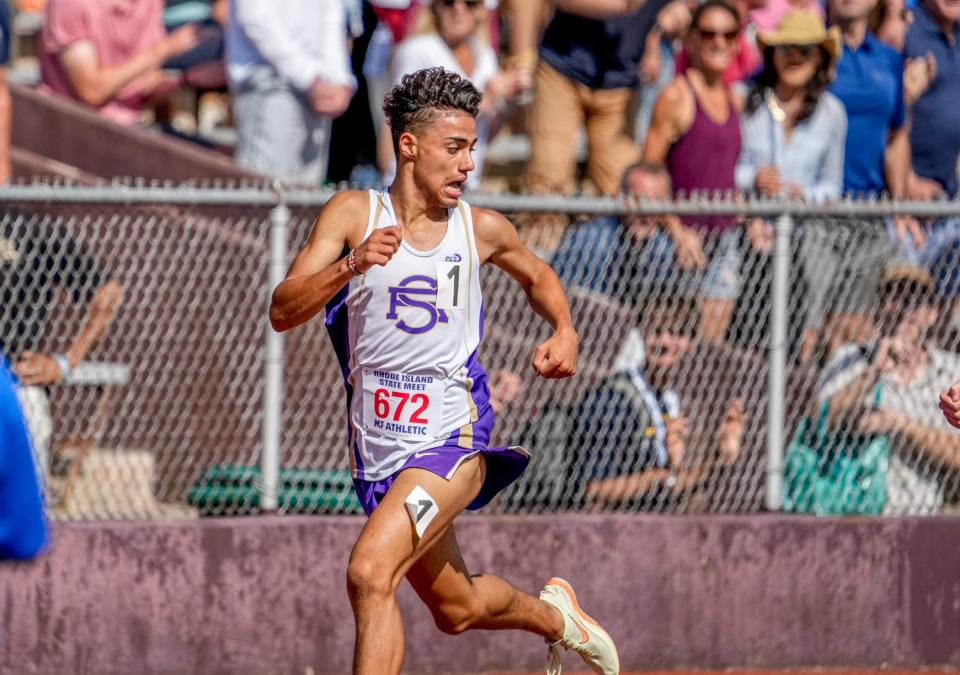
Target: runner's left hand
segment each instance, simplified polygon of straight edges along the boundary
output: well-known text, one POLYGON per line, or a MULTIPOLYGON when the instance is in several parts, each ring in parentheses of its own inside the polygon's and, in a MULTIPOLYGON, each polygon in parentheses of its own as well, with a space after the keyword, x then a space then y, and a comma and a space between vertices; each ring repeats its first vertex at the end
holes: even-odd
POLYGON ((577 362, 578 338, 575 332, 570 330, 556 333, 538 346, 533 359, 532 366, 540 376, 548 379, 568 377, 576 372, 577 362))

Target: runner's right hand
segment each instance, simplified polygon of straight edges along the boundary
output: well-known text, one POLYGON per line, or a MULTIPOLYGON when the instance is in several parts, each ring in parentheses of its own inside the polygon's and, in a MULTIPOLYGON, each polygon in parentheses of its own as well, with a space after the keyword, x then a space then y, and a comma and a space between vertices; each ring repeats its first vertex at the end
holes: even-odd
POLYGON ((389 227, 377 229, 355 250, 355 259, 357 267, 362 274, 375 265, 386 265, 399 248, 402 238, 401 226, 395 225, 389 227))

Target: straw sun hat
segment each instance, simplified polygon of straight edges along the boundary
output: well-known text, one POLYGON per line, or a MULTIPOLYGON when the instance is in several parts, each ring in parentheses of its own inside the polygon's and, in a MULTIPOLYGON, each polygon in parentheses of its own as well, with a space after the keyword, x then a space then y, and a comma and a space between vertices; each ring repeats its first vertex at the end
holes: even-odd
POLYGON ((831 57, 831 61, 835 63, 841 53, 841 40, 839 30, 835 27, 827 29, 822 18, 812 11, 792 10, 785 15, 775 30, 768 32, 762 32, 757 35, 757 43, 761 51, 769 47, 788 45, 821 45, 831 57))

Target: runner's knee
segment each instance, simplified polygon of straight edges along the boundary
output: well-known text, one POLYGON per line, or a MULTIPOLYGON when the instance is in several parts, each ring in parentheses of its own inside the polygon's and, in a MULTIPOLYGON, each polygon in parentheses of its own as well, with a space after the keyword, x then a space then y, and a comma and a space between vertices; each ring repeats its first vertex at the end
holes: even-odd
POLYGON ((382 563, 378 563, 373 557, 361 554, 352 556, 348 566, 347 575, 347 586, 351 597, 387 596, 393 592, 391 575, 382 563))
POLYGON ((477 624, 485 615, 485 607, 483 601, 472 595, 467 598, 456 602, 447 602, 443 603, 433 611, 434 621, 441 632, 451 635, 459 635, 477 624))

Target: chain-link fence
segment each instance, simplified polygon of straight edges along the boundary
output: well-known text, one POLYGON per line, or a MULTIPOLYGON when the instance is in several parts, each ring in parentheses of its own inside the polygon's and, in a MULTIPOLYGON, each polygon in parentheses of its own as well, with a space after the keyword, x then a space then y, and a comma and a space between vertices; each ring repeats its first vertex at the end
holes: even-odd
MULTIPOLYGON (((550 333, 515 282, 495 267, 483 270, 485 333, 479 356, 486 369, 497 422, 492 443, 524 445, 534 457, 523 477, 491 505, 501 512, 588 510, 753 512, 766 508, 825 514, 936 513, 955 509, 960 493, 960 436, 949 429, 937 409, 938 393, 960 376, 955 305, 957 290, 960 205, 863 203, 826 206, 702 199, 629 205, 613 200, 478 196, 470 201, 500 209, 512 217, 529 246, 552 263, 565 285, 580 338, 580 371, 568 381, 543 381, 530 368, 534 349, 550 333), (930 240, 920 247, 898 243, 921 229, 930 240), (891 216, 913 212, 923 218, 917 225, 891 216)), ((173 517, 253 513, 264 508, 313 513, 357 512, 348 461, 342 376, 321 319, 281 336, 269 329, 266 318, 267 293, 305 241, 316 213, 330 195, 249 189, 57 188, 22 186, 3 189, 6 206, 0 224, 0 347, 21 378, 20 393, 54 516, 64 518, 173 517)))

